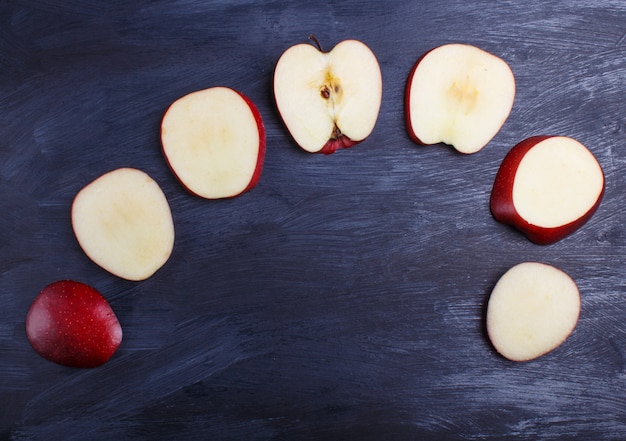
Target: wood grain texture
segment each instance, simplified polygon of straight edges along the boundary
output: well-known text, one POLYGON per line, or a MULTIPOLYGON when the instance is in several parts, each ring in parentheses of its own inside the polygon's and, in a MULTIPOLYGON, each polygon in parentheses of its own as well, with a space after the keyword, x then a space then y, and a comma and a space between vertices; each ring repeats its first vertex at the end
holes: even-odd
POLYGON ((23 1, 0 2, 0 424, 0 439, 23 440, 335 440, 626 440, 626 165, 626 5, 622 0, 526 2, 518 1, 313 2, 139 1, 23 1), (288 135, 275 109, 271 87, 273 69, 281 53, 313 32, 326 49, 347 37, 365 41, 379 58, 384 79, 381 112, 374 132, 364 143, 328 157, 301 152, 288 135), (444 146, 418 147, 408 139, 403 118, 403 87, 413 63, 428 49, 449 42, 469 42, 505 58, 517 78, 517 97, 510 117, 494 140, 481 152, 465 157, 444 146), (267 128, 267 155, 261 181, 252 191, 232 200, 206 201, 187 194, 168 170, 160 151, 159 123, 168 105, 187 92, 218 85, 236 88, 256 102, 267 128), (520 140, 539 133, 572 136, 591 148, 606 173, 605 199, 591 221, 575 234, 554 245, 539 247, 491 218, 488 207, 491 186, 502 157, 520 140), (120 166, 140 167, 161 185, 172 207, 177 239, 171 260, 154 276, 141 284, 120 280, 98 268, 80 250, 69 223, 69 208, 76 191, 99 175, 120 166), (524 260, 544 261, 567 271, 583 293, 580 322, 566 343, 541 359, 519 365, 497 356, 484 333, 484 310, 490 291, 504 270, 524 260), (112 361, 95 370, 73 370, 44 361, 29 347, 23 324, 30 303, 46 284, 68 277, 93 285, 109 300, 124 327, 124 341, 112 361))

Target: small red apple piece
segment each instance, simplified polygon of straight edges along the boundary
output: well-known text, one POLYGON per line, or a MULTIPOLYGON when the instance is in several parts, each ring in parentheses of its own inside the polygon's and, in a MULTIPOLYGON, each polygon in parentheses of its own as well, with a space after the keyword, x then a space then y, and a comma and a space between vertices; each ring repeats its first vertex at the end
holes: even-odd
POLYGON ((562 136, 534 136, 519 143, 509 151, 502 162, 495 179, 491 195, 490 206, 493 217, 499 222, 510 225, 524 233, 531 242, 543 245, 553 243, 573 233, 588 221, 600 204, 604 191, 604 176, 600 165, 591 152, 581 143, 571 138, 562 136))
POLYGON ((581 305, 579 290, 575 282, 562 270, 547 264, 535 262, 523 262, 509 269, 497 282, 490 296, 487 307, 486 322, 488 335, 495 349, 506 358, 515 361, 528 361, 539 357, 551 351, 563 343, 575 328, 579 317, 581 305))
POLYGON ((409 75, 405 92, 405 115, 408 134, 413 141, 422 145, 430 145, 442 142, 452 146, 461 153, 470 154, 481 150, 498 132, 508 117, 513 105, 515 94, 515 81, 514 76, 508 64, 500 58, 474 46, 465 44, 446 44, 429 51, 418 60, 409 75))
POLYGON ((346 40, 339 43, 329 52, 323 51, 315 37, 311 36, 317 47, 307 44, 297 44, 287 49, 281 56, 276 65, 273 84, 275 100, 281 118, 296 143, 305 151, 315 153, 332 154, 338 149, 351 147, 363 141, 372 133, 378 117, 382 98, 382 76, 379 64, 373 52, 362 42, 355 40, 346 40))
POLYGON ((26 332, 29 343, 39 355, 48 360, 65 366, 81 368, 91 368, 99 366, 108 361, 116 351, 122 341, 122 329, 117 317, 107 301, 97 290, 85 284, 69 280, 63 280, 52 283, 44 288, 31 305, 26 318, 26 332))
POLYGON ((161 126, 161 137, 164 156, 171 170, 184 187, 193 194, 208 199, 231 198, 239 195, 253 188, 260 179, 264 160, 266 145, 265 129, 260 113, 251 100, 241 93, 226 87, 213 87, 188 94, 172 103, 164 115, 161 126))
POLYGON ((104 269, 121 278, 134 281, 145 280, 162 267, 169 258, 173 249, 175 234, 173 220, 169 204, 163 192, 157 183, 143 171, 132 168, 120 168, 104 174, 81 189, 74 199, 71 211, 72 226, 79 244, 87 256, 104 269))

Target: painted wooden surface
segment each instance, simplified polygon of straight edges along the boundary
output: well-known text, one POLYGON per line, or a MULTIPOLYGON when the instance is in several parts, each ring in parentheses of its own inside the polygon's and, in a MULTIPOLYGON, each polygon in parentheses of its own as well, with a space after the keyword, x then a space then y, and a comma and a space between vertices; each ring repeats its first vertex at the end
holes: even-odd
POLYGON ((621 0, 475 1, 356 2, 94 1, 29 1, 0 1, 0 439, 45 440, 361 440, 622 440, 626 439, 626 2, 621 0), (372 137, 356 147, 328 156, 305 154, 291 141, 274 107, 271 85, 273 69, 282 51, 313 33, 327 49, 343 39, 357 38, 369 45, 380 61, 384 81, 383 104, 372 137), (426 50, 447 42, 469 42, 501 56, 511 65, 517 80, 517 96, 511 116, 495 139, 477 155, 463 156, 444 146, 418 147, 408 139, 403 120, 404 83, 413 64, 426 50), (207 201, 188 195, 168 170, 160 151, 159 122, 168 104, 188 92, 216 85, 231 86, 248 95, 260 109, 267 129, 267 156, 261 180, 254 190, 233 200, 207 201), (487 206, 492 183, 503 155, 517 142, 536 133, 573 136, 588 146, 605 169, 607 188, 600 209, 582 230, 554 245, 540 247, 492 219, 487 206), (172 207, 177 235, 172 259, 153 277, 139 284, 120 280, 95 266, 79 249, 68 220, 74 193, 95 177, 123 165, 146 170, 162 187, 172 207), (518 365, 496 355, 484 332, 484 307, 494 283, 505 270, 526 259, 554 264, 572 275, 582 291, 580 323, 565 344, 542 358, 518 365), (23 329, 26 310, 43 285, 65 277, 94 285, 110 301, 124 328, 124 342, 110 363, 93 370, 70 369, 45 361, 30 348, 23 329))

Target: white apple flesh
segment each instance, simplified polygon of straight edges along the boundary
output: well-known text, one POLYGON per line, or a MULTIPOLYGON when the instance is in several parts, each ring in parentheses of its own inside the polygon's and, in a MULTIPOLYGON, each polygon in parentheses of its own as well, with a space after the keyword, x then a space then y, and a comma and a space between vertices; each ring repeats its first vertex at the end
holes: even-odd
POLYGON ((165 196, 158 184, 143 171, 131 168, 120 168, 104 174, 80 190, 74 198, 71 211, 71 221, 77 239, 85 254, 101 267, 120 278, 135 281, 143 280, 153 275, 168 260, 173 248, 174 240, 174 225, 169 205, 165 196))
POLYGON ((265 154, 265 130, 260 113, 252 101, 238 91, 225 87, 215 87, 191 93, 175 101, 167 110, 162 120, 161 133, 163 152, 169 166, 182 185, 193 194, 208 199, 228 198, 237 196, 253 188, 260 178, 265 154))
POLYGON ((515 81, 514 76, 508 64, 500 58, 474 46, 463 44, 447 44, 431 50, 418 60, 409 76, 405 94, 405 114, 407 127, 410 138, 418 144, 427 145, 443 143, 453 146, 459 152, 469 154, 477 152, 487 145, 499 131, 511 112, 515 95, 515 81))
POLYGON ((553 243, 571 234, 578 229, 591 217, 598 207, 604 192, 604 175, 600 165, 592 153, 582 144, 573 138, 562 136, 536 136, 527 139, 516 145, 505 157, 496 176, 492 191, 490 203, 491 212, 497 221, 513 226, 522 232, 532 241, 539 244, 548 244, 553 243))
POLYGON ((539 357, 553 350, 562 344, 573 331, 578 321, 581 306, 580 295, 577 285, 564 271, 546 264, 535 262, 523 262, 508 270, 495 285, 488 302, 486 321, 488 335, 495 349, 505 358, 515 361, 528 361, 539 357))
POLYGON ((306 151, 330 154, 341 148, 351 147, 367 138, 373 130, 377 120, 382 98, 382 75, 377 59, 371 50, 362 42, 355 40, 345 40, 336 45, 330 52, 325 52, 309 44, 299 44, 291 47, 284 52, 277 63, 274 76, 274 92, 277 108, 289 132, 299 146, 306 151))

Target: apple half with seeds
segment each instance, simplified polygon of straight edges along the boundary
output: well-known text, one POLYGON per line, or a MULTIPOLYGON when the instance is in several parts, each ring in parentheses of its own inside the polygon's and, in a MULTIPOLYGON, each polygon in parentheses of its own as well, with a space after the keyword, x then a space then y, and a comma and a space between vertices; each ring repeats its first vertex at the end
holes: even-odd
POLYGON ((213 87, 190 93, 180 98, 170 105, 162 119, 161 134, 163 153, 170 168, 183 186, 191 193, 206 199, 215 199, 235 197, 253 188, 259 181, 263 165, 266 145, 265 130, 260 113, 251 100, 241 93, 227 87, 213 87))
POLYGON ((280 116, 294 140, 305 152, 331 154, 339 149, 351 147, 367 138, 373 130, 378 117, 382 98, 382 76, 378 60, 368 46, 358 40, 346 40, 339 43, 329 52, 324 52, 316 39, 311 35, 311 40, 316 43, 316 47, 309 44, 298 44, 287 49, 278 60, 275 70, 273 84, 275 100, 280 116))
POLYGON ((525 234, 530 241, 543 245, 554 243, 573 233, 588 221, 597 209, 603 196, 605 185, 604 175, 600 165, 592 153, 582 144, 573 138, 562 136, 535 136, 522 141, 510 150, 503 160, 496 176, 491 193, 490 206, 493 217, 499 222, 510 225, 525 234))
POLYGON ((29 342, 35 351, 45 359, 68 367, 85 368, 92 368, 100 366, 109 360, 117 350, 122 340, 122 328, 114 312, 104 297, 95 289, 83 283, 70 280, 62 280, 50 284, 43 289, 30 306, 26 319, 26 334, 29 342))
POLYGON ((579 290, 576 284, 568 274, 553 266, 537 262, 523 262, 512 267, 498 280, 490 296, 487 307, 486 322, 488 335, 495 349, 504 357, 513 361, 528 361, 539 357, 553 350, 562 344, 573 331, 580 315, 581 303, 579 290))
POLYGON ((413 141, 424 146, 443 143, 453 146, 457 151, 467 154, 476 153, 489 143, 499 131, 511 112, 515 95, 515 78, 509 66, 503 59, 474 46, 465 44, 446 44, 429 51, 418 60, 409 75, 405 91, 405 116, 408 133, 413 141))
POLYGON ((121 278, 133 281, 143 280, 153 275, 169 258, 173 248, 175 234, 173 220, 168 202, 163 192, 157 183, 143 171, 132 168, 120 168, 104 174, 87 185, 78 192, 74 199, 71 210, 71 220, 74 232, 79 244, 87 256, 104 269, 121 278))

